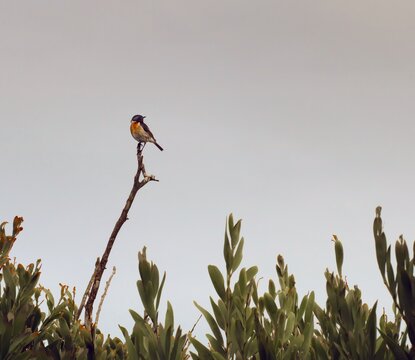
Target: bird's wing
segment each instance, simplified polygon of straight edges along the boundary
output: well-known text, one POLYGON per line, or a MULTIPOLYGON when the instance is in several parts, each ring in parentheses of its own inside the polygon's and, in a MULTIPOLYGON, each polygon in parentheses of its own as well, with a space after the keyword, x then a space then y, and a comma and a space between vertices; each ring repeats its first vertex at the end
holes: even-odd
POLYGON ((151 131, 147 125, 143 122, 141 123, 143 124, 141 124, 144 131, 153 139, 155 139, 151 131))

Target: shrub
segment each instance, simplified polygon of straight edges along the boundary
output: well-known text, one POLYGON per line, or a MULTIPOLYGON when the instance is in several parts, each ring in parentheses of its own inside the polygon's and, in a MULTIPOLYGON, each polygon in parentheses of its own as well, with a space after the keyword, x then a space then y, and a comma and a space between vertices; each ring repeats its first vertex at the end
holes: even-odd
POLYGON ((130 332, 120 325, 124 339, 105 337, 97 328, 92 335, 79 319, 74 293, 65 285, 61 285, 61 291, 57 302, 50 291, 38 285, 41 265, 40 260, 25 267, 10 260, 9 254, 21 230, 22 217, 15 217, 11 236, 6 234, 4 222, 0 226, 0 359, 92 359, 183 360, 191 358, 204 360, 327 359, 415 359, 415 299, 414 254, 410 256, 408 246, 402 236, 395 243, 396 268, 392 264, 392 251, 382 227, 381 210, 379 206, 373 225, 377 261, 381 277, 391 296, 393 303, 393 316, 390 320, 384 313, 377 317, 377 303, 370 306, 363 302, 360 289, 356 286, 350 289, 342 272, 344 254, 341 241, 334 235, 334 246, 337 269, 333 272, 325 270, 327 299, 324 307, 315 303, 314 292, 301 297, 297 293, 294 275, 290 274, 282 256, 277 257, 276 280, 270 279, 266 291, 260 295, 258 287, 258 267, 240 268, 243 254, 244 239, 240 236, 241 220, 235 223, 232 214, 228 218, 225 234, 223 253, 226 271, 222 274, 216 265, 208 265, 208 272, 216 294, 210 298, 210 311, 195 303, 211 330, 206 336, 207 342, 198 339, 190 332, 184 333, 180 327, 175 325, 173 309, 168 301, 165 316, 160 315, 159 307, 166 274, 161 277, 157 266, 148 260, 145 247, 138 255, 139 280, 136 287, 145 312, 141 315, 130 309, 135 324, 130 332))

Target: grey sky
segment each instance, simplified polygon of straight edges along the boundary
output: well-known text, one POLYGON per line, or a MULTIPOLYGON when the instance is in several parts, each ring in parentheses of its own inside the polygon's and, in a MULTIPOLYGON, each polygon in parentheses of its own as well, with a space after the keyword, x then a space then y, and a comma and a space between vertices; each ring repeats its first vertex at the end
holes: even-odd
POLYGON ((209 294, 215 294, 207 273, 207 264, 218 264, 223 270, 222 247, 225 217, 231 211, 243 220, 242 232, 246 239, 244 266, 259 265, 261 277, 274 279, 276 255, 282 253, 296 277, 300 294, 315 289, 320 303, 325 295, 324 268, 335 268, 331 234, 336 233, 345 245, 345 271, 349 284, 359 284, 368 303, 380 298, 380 307, 391 307, 378 273, 371 230, 375 206, 382 205, 388 241, 394 241, 401 232, 411 243, 415 236, 414 215, 415 13, 415 2, 409 1, 182 1, 1 1, 0 6, 0 149, 1 153, 0 220, 11 220, 15 214, 25 217, 24 230, 13 252, 19 262, 27 263, 43 258, 42 284, 57 293, 59 281, 78 288, 79 298, 91 273, 95 258, 100 255, 129 192, 135 170, 135 143, 128 131, 130 116, 141 112, 165 151, 161 153, 151 144, 145 150, 146 169, 161 180, 150 184, 140 193, 110 257, 109 267, 116 264, 118 271, 106 299, 100 321, 102 330, 119 336, 118 323, 130 327, 129 307, 141 311, 135 284, 138 275, 136 253, 146 244, 149 257, 168 273, 164 297, 172 302, 177 320, 188 331, 198 316, 192 300, 207 306, 209 294))

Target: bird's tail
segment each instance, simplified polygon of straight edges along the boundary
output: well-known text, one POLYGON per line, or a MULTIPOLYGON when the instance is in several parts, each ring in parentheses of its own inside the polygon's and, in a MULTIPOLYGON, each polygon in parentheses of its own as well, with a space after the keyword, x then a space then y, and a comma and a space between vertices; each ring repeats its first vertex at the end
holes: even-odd
POLYGON ((153 143, 159 148, 159 150, 163 151, 163 148, 156 142, 153 143))

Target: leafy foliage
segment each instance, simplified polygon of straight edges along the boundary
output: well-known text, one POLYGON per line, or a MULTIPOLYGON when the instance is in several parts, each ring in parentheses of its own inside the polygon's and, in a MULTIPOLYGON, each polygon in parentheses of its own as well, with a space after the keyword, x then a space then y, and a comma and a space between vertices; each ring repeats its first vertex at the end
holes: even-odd
POLYGON ((171 305, 168 301, 164 324, 158 323, 159 313, 159 307, 162 291, 166 277, 165 272, 160 283, 159 280, 159 271, 155 264, 148 262, 146 255, 146 247, 139 254, 139 271, 141 279, 137 281, 137 286, 140 297, 145 310, 144 317, 140 316, 136 311, 129 310, 135 322, 131 336, 124 327, 119 326, 125 338, 128 351, 128 359, 135 360, 141 359, 168 360, 176 360, 187 359, 186 352, 186 335, 183 335, 180 326, 175 330, 173 310, 171 305))
POLYGON ((92 335, 77 317, 78 309, 75 299, 75 291, 63 284, 57 301, 51 292, 38 284, 41 266, 40 260, 25 267, 10 260, 10 252, 22 228, 23 219, 17 216, 13 222, 12 235, 6 235, 6 223, 0 224, 0 359, 92 359, 171 360, 232 360, 323 359, 415 359, 415 278, 414 273, 415 245, 411 256, 406 242, 402 236, 395 243, 396 267, 392 262, 392 246, 388 245, 382 225, 380 206, 377 210, 373 227, 377 262, 381 277, 391 296, 393 303, 393 317, 389 320, 385 313, 377 316, 377 302, 370 306, 363 302, 361 290, 356 286, 350 288, 343 273, 344 250, 341 242, 334 234, 333 238, 337 272, 325 271, 327 298, 324 307, 317 305, 313 291, 301 298, 297 292, 295 279, 281 255, 277 257, 276 278, 268 280, 266 291, 261 295, 259 290, 258 267, 240 267, 243 254, 244 240, 241 236, 241 220, 235 222, 231 214, 227 220, 223 249, 224 271, 215 265, 208 265, 208 272, 216 295, 209 298, 210 309, 194 302, 210 328, 205 342, 175 325, 173 308, 169 301, 164 316, 160 314, 161 297, 166 278, 165 272, 161 277, 157 266, 148 260, 145 247, 138 255, 138 273, 137 290, 144 310, 143 314, 130 310, 134 325, 130 332, 120 325, 124 339, 106 337, 97 329, 92 335))
POLYGON ((77 309, 74 299, 74 294, 69 291, 67 285, 61 285, 60 299, 56 302, 50 291, 38 285, 40 274, 40 261, 25 267, 10 261, 9 253, 19 233, 22 229, 21 225, 24 220, 20 217, 14 218, 12 235, 5 235, 5 223, 0 224, 0 263, 1 269, 0 286, 0 359, 87 359, 87 345, 95 346, 96 359, 121 359, 126 357, 125 345, 117 338, 113 339, 109 338, 104 342, 102 334, 98 333, 94 342, 90 334, 76 317, 77 309), (42 301, 46 303, 46 311, 41 310, 42 301))

